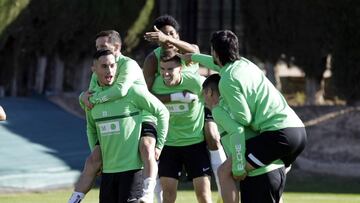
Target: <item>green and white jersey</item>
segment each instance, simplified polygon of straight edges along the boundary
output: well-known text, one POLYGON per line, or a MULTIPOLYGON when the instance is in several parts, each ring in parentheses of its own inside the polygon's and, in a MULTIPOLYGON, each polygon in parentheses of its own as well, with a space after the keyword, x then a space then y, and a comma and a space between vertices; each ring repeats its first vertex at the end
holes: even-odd
POLYGON ((155 94, 170 94, 176 92, 181 92, 187 90, 194 94, 198 95, 200 99, 194 101, 190 103, 178 102, 170 102, 165 104, 169 111, 170 112, 169 129, 165 145, 170 146, 186 146, 202 142, 204 139, 203 129, 204 123, 204 102, 202 96, 202 84, 205 78, 198 74, 194 74, 189 72, 182 72, 182 78, 180 83, 176 86, 168 86, 164 84, 162 77, 157 77, 154 82, 152 90, 155 94))
MULTIPOLYGON (((147 87, 142 70, 136 61, 135 61, 129 57, 123 56, 125 55, 120 55, 117 59, 117 64, 118 68, 117 70, 115 83, 109 89, 103 90, 99 86, 97 82, 97 77, 95 73, 93 73, 90 83, 89 90, 93 92, 93 95, 89 99, 92 104, 98 104, 106 102, 115 100, 123 97, 127 95, 129 88, 133 85, 137 85, 143 89, 143 91, 148 91, 147 87)), ((142 115, 143 117, 143 121, 151 122, 155 124, 157 123, 157 119, 148 112, 144 111, 142 115)), ((161 137, 157 136, 157 143, 156 148, 162 149, 164 143, 165 137, 161 137)))
MULTIPOLYGON (((182 67, 182 72, 190 72, 195 74, 198 73, 199 68, 199 64, 197 63, 192 63, 187 66, 185 62, 182 59, 181 62, 183 69, 182 67)), ((162 49, 163 48, 159 47, 155 49, 154 52, 155 55, 157 60, 157 71, 156 76, 160 76, 160 60, 162 49)))
MULTIPOLYGON (((214 120, 217 124, 221 138, 221 142, 224 148, 225 153, 232 159, 232 171, 234 175, 242 175, 245 171, 246 160, 245 158, 246 146, 245 141, 260 134, 247 127, 242 127, 235 121, 231 117, 227 110, 222 108, 217 108, 213 115, 214 120), (226 112, 219 112, 224 111, 226 112)), ((282 167, 285 166, 281 160, 277 160, 272 163, 254 170, 248 173, 248 176, 257 176, 282 167)))
MULTIPOLYGON (((139 145, 142 117, 142 111, 146 110, 155 116, 158 121, 158 134, 163 137, 167 134, 168 126, 169 113, 165 106, 154 96, 149 91, 143 91, 143 88, 136 85, 133 85, 128 91, 127 96, 120 99, 99 104, 94 106, 94 109, 86 111, 87 125, 87 132, 90 148, 92 149, 97 141, 99 141, 102 155, 103 165, 103 172, 108 173, 115 173, 142 168, 142 164, 139 152, 139 145)), ((108 87, 104 87, 106 90, 108 87)))
POLYGON ((219 89, 221 96, 235 120, 243 126, 247 126, 258 132, 271 131, 291 127, 304 127, 304 125, 295 112, 291 109, 282 95, 271 83, 257 66, 243 57, 235 62, 226 64, 220 70, 220 67, 214 64, 213 59, 211 56, 200 54, 194 54, 191 59, 213 70, 219 71, 221 78, 219 84, 219 89))

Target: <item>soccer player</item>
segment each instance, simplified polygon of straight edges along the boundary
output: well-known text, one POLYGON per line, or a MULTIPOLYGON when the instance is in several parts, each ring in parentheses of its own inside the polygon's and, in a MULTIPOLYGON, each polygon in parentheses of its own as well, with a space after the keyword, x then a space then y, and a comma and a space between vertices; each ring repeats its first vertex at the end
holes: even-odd
MULTIPOLYGON (((142 164, 138 147, 140 139, 140 135, 142 119, 142 111, 146 110, 157 118, 158 134, 163 137, 167 132, 168 126, 169 113, 164 105, 154 96, 139 85, 133 85, 128 90, 126 97, 95 105, 92 109, 86 111, 87 129, 87 133, 91 150, 95 147, 94 143, 98 142, 100 146, 103 166, 102 171, 102 180, 100 188, 100 203, 105 203, 136 202, 141 195, 142 189, 142 174, 141 170, 142 164)), ((110 88, 114 85, 118 66, 116 62, 116 56, 109 50, 100 50, 95 53, 94 58, 93 70, 97 77, 99 91, 103 91, 110 88)))
MULTIPOLYGON (((212 112, 214 116, 225 112, 219 110, 223 104, 228 107, 228 111, 235 121, 244 127, 250 127, 254 130, 260 132, 256 143, 250 143, 247 148, 246 157, 242 157, 249 163, 248 167, 254 169, 265 165, 279 158, 283 161, 287 168, 304 149, 306 142, 306 132, 302 121, 290 107, 282 95, 271 83, 257 66, 245 58, 239 56, 239 45, 238 40, 235 34, 228 30, 222 30, 213 33, 211 40, 211 48, 212 56, 200 54, 188 54, 180 56, 187 62, 193 61, 198 62, 211 69, 219 71, 221 78, 219 82, 219 91, 223 101, 213 108, 212 112)), ((246 173, 245 166, 233 171, 234 176, 240 177, 246 173)))
MULTIPOLYGON (((99 104, 115 100, 126 96, 129 89, 132 85, 138 85, 142 87, 144 91, 148 91, 142 71, 138 64, 132 59, 121 54, 121 39, 119 33, 113 30, 109 30, 107 31, 103 31, 97 34, 95 42, 97 50, 106 49, 112 50, 116 58, 117 66, 119 67, 115 82, 112 87, 102 91, 95 91, 97 87, 97 78, 96 74, 93 74, 90 84, 89 90, 80 96, 80 100, 90 109, 99 104)), ((156 161, 158 158, 165 140, 165 137, 159 136, 156 137, 156 127, 154 118, 144 111, 143 118, 140 145, 141 156, 144 164, 144 187, 142 201, 145 202, 153 202, 153 193, 156 183, 156 176, 158 171, 158 167, 156 161)), ((101 156, 100 147, 96 146, 89 157, 87 158, 84 169, 78 181, 75 186, 75 190, 69 201, 69 203, 77 202, 77 199, 82 199, 91 188, 97 174, 101 167, 101 156)))
MULTIPOLYGON (((232 118, 225 108, 227 108, 223 104, 220 110, 225 112, 221 114, 215 114, 214 118, 222 135, 221 140, 229 159, 219 168, 219 176, 222 190, 222 195, 224 202, 239 202, 239 192, 236 186, 236 181, 232 175, 231 171, 233 167, 242 167, 241 162, 246 162, 246 160, 240 159, 240 164, 238 165, 232 164, 232 160, 242 156, 245 152, 247 143, 257 139, 256 135, 260 132, 254 132, 248 127, 243 127, 232 118), (241 139, 241 136, 245 136, 245 139, 241 139)), ((241 195, 245 197, 250 193, 256 190, 259 195, 257 198, 251 197, 251 202, 272 202, 280 198, 284 188, 285 184, 284 162, 279 159, 271 163, 251 171, 247 171, 243 177, 236 179, 245 179, 239 183, 242 190, 241 195)), ((213 74, 206 79, 203 84, 203 90, 206 106, 210 109, 212 109, 218 105, 220 100, 220 95, 218 85, 221 77, 217 74, 213 74)), ((241 202, 249 202, 244 197, 241 202)))
MULTIPOLYGON (((167 57, 172 57, 168 52, 191 53, 199 53, 199 49, 197 45, 188 43, 180 39, 179 33, 180 27, 177 21, 172 16, 164 15, 157 18, 154 22, 154 32, 149 32, 145 33, 144 38, 149 41, 158 43, 159 47, 154 50, 146 57, 143 68, 145 79, 149 89, 151 91, 155 78, 160 75, 160 60, 162 59, 166 60, 167 57)), ((216 171, 221 164, 225 161, 226 157, 220 142, 220 136, 218 132, 217 127, 211 116, 211 112, 205 108, 205 123, 204 127, 206 143, 210 153, 211 164, 219 191, 220 193, 220 187, 216 171)), ((180 92, 174 92, 171 94, 166 94, 156 95, 162 102, 179 101, 190 102, 197 96, 187 91, 180 92)), ((183 67, 182 71, 188 71, 197 74, 199 67, 197 63, 191 63, 186 65, 184 61, 180 61, 183 67)))
POLYGON ((2 106, 0 106, 0 121, 5 121, 6 119, 6 114, 2 106))
POLYGON ((184 166, 189 178, 192 180, 198 202, 211 202, 211 191, 210 187, 211 165, 204 137, 203 127, 204 125, 204 104, 201 95, 203 77, 198 74, 181 71, 182 67, 180 59, 176 55, 160 63, 161 68, 160 72, 161 76, 155 79, 152 91, 157 94, 170 94, 175 92, 190 91, 199 97, 190 102, 178 101, 164 102, 170 113, 169 128, 167 139, 160 158, 159 167, 159 174, 161 183, 163 190, 163 203, 170 203, 175 202, 179 177, 184 166))

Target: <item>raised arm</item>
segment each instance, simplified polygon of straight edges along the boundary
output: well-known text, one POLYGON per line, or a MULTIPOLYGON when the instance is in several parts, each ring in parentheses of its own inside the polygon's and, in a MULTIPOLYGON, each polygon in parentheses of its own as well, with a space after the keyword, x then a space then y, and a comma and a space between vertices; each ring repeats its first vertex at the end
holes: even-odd
POLYGON ((162 32, 155 26, 154 27, 154 31, 152 32, 146 32, 144 36, 144 37, 147 41, 164 44, 170 44, 174 46, 182 53, 199 53, 199 49, 197 45, 188 43, 188 42, 178 39, 175 38, 169 35, 167 35, 162 32))
POLYGON ((119 72, 117 75, 116 82, 109 88, 105 90, 98 92, 94 92, 90 98, 88 99, 91 103, 96 105, 97 104, 115 100, 124 97, 127 93, 130 87, 132 86, 142 73, 141 69, 137 63, 135 61, 131 60, 124 59, 117 63, 119 72))

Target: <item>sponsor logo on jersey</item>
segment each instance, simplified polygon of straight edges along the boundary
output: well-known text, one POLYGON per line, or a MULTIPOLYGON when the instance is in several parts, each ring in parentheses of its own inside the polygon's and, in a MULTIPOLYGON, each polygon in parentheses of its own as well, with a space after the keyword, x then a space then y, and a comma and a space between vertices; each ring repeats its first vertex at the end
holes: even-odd
POLYGON ((180 103, 178 104, 166 104, 166 106, 170 113, 175 113, 188 112, 189 110, 189 104, 185 103, 180 103))
POLYGON ((241 170, 240 171, 244 170, 244 162, 241 151, 241 146, 242 145, 238 144, 236 145, 235 146, 235 157, 238 162, 236 166, 237 170, 241 170))
POLYGON ((115 133, 119 133, 120 131, 120 125, 118 121, 112 121, 108 122, 103 122, 98 124, 98 127, 101 135, 104 136, 110 135, 115 133))

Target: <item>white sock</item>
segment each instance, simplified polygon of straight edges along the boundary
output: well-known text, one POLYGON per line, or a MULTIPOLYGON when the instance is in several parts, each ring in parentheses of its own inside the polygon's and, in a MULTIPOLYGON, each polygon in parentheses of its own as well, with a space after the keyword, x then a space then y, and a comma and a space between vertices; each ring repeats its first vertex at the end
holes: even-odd
POLYGON ((156 180, 156 184, 154 192, 156 201, 158 202, 156 203, 161 203, 163 202, 163 198, 162 194, 163 194, 162 188, 161 186, 159 177, 157 176, 156 180))
POLYGON ((151 177, 149 177, 145 179, 144 182, 144 187, 143 189, 144 193, 153 193, 156 185, 156 179, 151 177))
POLYGON ((217 150, 209 150, 210 154, 210 158, 212 169, 215 177, 216 185, 217 183, 218 192, 221 196, 221 189, 218 175, 217 174, 218 169, 221 164, 226 161, 226 155, 222 147, 217 150))
POLYGON ((74 191, 68 202, 69 203, 80 203, 81 201, 85 196, 85 194, 83 193, 74 191))

